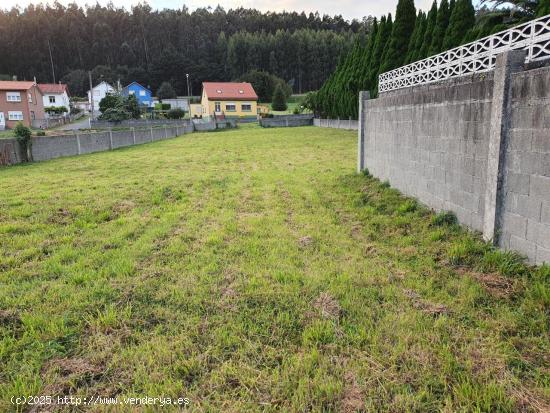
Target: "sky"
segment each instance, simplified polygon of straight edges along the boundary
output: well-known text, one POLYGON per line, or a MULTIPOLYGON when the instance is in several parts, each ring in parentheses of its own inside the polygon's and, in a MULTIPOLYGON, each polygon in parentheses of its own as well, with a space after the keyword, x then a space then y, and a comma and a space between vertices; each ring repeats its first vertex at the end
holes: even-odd
MULTIPOLYGON (((200 7, 215 7, 219 4, 226 9, 241 7, 258 9, 262 11, 305 11, 306 13, 318 11, 321 15, 325 14, 332 15, 341 15, 348 20, 353 18, 360 19, 364 16, 372 15, 378 17, 389 12, 395 15, 396 0, 274 0, 158 0, 148 0, 147 3, 154 9, 161 9, 168 8, 175 9, 180 8, 184 4, 191 10, 200 7)), ((31 3, 41 3, 35 0, 1 0, 1 7, 5 9, 17 6, 24 8, 31 3)), ((112 2, 117 6, 122 6, 129 9, 133 5, 138 4, 141 0, 116 0, 112 2)), ((426 11, 429 9, 433 0, 415 0, 416 7, 426 11)), ((95 0, 74 0, 80 6, 87 4, 96 4, 95 0)), ((59 0, 59 3, 66 5, 73 2, 73 0, 59 0)), ((103 5, 107 4, 110 0, 98 0, 97 2, 103 5)))

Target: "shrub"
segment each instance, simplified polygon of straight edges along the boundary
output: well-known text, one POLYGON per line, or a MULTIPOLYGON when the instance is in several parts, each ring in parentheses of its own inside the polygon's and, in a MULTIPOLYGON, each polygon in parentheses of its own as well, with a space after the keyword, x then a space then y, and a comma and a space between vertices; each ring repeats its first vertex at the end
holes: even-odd
POLYGON ((186 112, 183 109, 179 108, 175 108, 170 110, 169 110, 166 116, 169 119, 182 119, 185 115, 186 112))
POLYGON ((50 107, 43 108, 45 112, 51 115, 60 115, 67 112, 67 111, 66 107, 62 106, 50 106, 50 107))
POLYGON ((453 226, 458 224, 458 220, 456 216, 453 212, 447 211, 443 211, 433 216, 432 221, 432 225, 437 226, 453 226))
POLYGON ((36 136, 44 136, 46 135, 45 131, 39 130, 41 131, 38 131, 36 132, 36 136))
POLYGON ((369 170, 367 169, 369 168, 364 168, 366 169, 363 169, 361 173, 366 177, 372 177, 372 175, 371 175, 369 170))
POLYGON ((32 140, 31 138, 32 134, 31 129, 25 126, 19 121, 14 129, 14 134, 18 142, 22 145, 24 152, 26 155, 26 159, 28 162, 32 160, 32 150, 31 152, 32 144, 32 140))

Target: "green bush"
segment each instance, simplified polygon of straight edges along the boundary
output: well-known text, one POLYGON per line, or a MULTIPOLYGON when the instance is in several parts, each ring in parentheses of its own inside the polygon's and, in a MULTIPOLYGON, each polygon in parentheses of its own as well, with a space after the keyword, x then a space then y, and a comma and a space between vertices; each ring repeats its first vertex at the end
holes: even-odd
POLYGON ((453 212, 447 211, 443 211, 433 216, 432 221, 432 225, 437 226, 453 226, 458 224, 458 220, 456 216, 453 212))
POLYGON ((183 109, 179 108, 175 108, 170 110, 169 110, 166 116, 169 119, 180 119, 184 118, 186 112, 183 109))
POLYGON ((31 138, 32 134, 31 129, 25 126, 19 121, 14 129, 14 134, 18 142, 22 145, 24 152, 26 155, 26 161, 32 161, 32 153, 31 149, 32 145, 32 140, 31 138))

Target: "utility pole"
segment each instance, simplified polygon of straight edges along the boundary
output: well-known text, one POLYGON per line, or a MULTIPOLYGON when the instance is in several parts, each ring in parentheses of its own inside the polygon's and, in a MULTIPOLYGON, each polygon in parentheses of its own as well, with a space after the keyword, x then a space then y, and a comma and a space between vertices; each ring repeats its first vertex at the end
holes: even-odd
POLYGON ((190 99, 191 94, 190 93, 189 75, 188 72, 186 75, 187 83, 188 96, 190 99))
POLYGON ((94 106, 93 93, 92 78, 91 71, 89 71, 88 74, 89 76, 90 98, 91 114, 91 118, 89 119, 93 120, 94 118, 94 106))
POLYGON ((51 46, 49 38, 48 41, 48 45, 50 60, 52 73, 53 83, 55 84, 56 82, 54 66, 53 60, 51 46))

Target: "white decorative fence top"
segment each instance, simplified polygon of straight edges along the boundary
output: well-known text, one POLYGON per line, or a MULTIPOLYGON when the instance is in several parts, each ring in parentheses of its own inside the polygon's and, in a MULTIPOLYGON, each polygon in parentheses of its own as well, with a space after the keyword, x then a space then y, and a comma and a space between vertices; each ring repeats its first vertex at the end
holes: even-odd
POLYGON ((447 79, 463 75, 487 71, 494 69, 496 57, 500 53, 511 50, 523 49, 527 50, 526 63, 550 57, 550 14, 529 22, 441 53, 379 75, 379 92, 385 92, 411 86, 424 84, 447 79))

